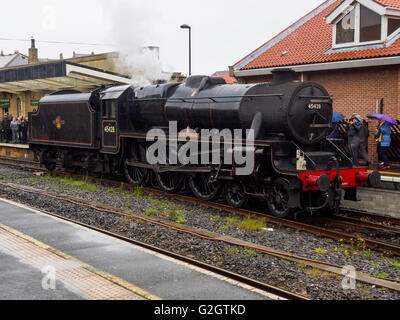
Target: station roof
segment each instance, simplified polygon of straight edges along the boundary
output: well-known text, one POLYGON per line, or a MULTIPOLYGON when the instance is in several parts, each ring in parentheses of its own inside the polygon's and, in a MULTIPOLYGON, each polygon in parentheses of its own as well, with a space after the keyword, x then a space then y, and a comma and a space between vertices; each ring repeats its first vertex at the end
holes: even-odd
POLYGON ((53 61, 53 62, 34 64, 0 69, 0 92, 6 92, 15 94, 26 91, 55 91, 63 89, 77 89, 86 90, 106 85, 116 85, 131 84, 130 78, 126 76, 79 64, 63 61, 53 61))
POLYGON ((0 55, 0 68, 10 67, 20 65, 24 65, 28 64, 28 57, 17 52, 13 54, 4 55, 3 53, 1 54, 0 55))

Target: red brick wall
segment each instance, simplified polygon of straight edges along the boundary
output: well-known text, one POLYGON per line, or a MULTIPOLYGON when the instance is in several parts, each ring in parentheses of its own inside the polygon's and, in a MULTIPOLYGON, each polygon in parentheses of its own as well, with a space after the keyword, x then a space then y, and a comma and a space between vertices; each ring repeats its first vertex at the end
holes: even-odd
MULTIPOLYGON (((334 70, 304 73, 304 81, 311 80, 322 84, 333 97, 334 106, 334 110, 344 114, 347 119, 354 113, 359 113, 365 120, 367 114, 376 113, 376 106, 378 100, 384 99, 384 113, 396 119, 400 119, 400 70, 398 66, 390 66, 386 67, 360 68, 354 69, 334 70)), ((377 162, 376 145, 374 137, 374 129, 377 123, 369 120, 370 126, 369 153, 372 161, 377 162)), ((271 76, 242 79, 242 82, 267 82, 271 81, 271 76)))
POLYGON ((388 67, 384 68, 365 68, 359 69, 337 70, 309 73, 306 76, 307 79, 321 83, 333 97, 335 111, 343 113, 346 117, 350 117, 353 113, 357 113, 364 117, 368 114, 376 112, 376 104, 377 100, 384 99, 384 113, 389 115, 397 119, 399 116, 399 110, 398 106, 399 102, 399 76, 398 67, 388 67))
MULTIPOLYGON (((343 113, 347 119, 354 113, 359 113, 365 120, 367 114, 379 112, 376 108, 377 102, 384 98, 384 113, 396 119, 400 119, 400 112, 399 108, 400 98, 399 67, 383 67, 328 71, 311 73, 307 74, 307 79, 321 83, 333 97, 334 105, 334 110, 343 113)), ((377 146, 374 138, 375 128, 378 122, 369 120, 370 133, 369 144, 369 154, 372 161, 377 163, 378 159, 376 150, 377 146)))

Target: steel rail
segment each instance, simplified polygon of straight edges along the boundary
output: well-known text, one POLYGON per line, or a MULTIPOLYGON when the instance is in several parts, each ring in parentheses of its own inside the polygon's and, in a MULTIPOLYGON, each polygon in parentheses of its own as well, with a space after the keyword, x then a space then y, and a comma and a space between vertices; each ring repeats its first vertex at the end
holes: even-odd
POLYGON ((351 219, 355 221, 364 221, 360 219, 372 219, 375 221, 385 223, 391 225, 397 225, 399 229, 400 227, 400 219, 395 218, 391 217, 381 216, 377 215, 367 212, 355 210, 351 210, 346 208, 342 210, 342 214, 346 215, 350 215, 352 217, 345 216, 346 219, 351 219))
MULTIPOLYGON (((265 221, 307 232, 315 234, 318 236, 323 236, 338 240, 341 240, 351 244, 354 239, 356 235, 345 232, 330 229, 286 219, 279 218, 255 211, 244 209, 237 209, 225 204, 205 201, 189 196, 178 194, 170 194, 164 191, 144 186, 143 191, 147 193, 166 196, 172 199, 201 206, 244 216, 256 217, 265 221)), ((49 173, 55 176, 69 177, 73 178, 84 179, 96 183, 119 187, 122 185, 126 190, 134 191, 134 187, 120 181, 108 180, 85 176, 62 172, 55 171, 49 173)), ((366 247, 372 249, 385 252, 391 255, 400 256, 400 246, 381 241, 376 240, 368 237, 364 237, 366 247)))
POLYGON ((302 221, 320 225, 335 227, 343 230, 356 232, 370 234, 379 234, 388 233, 393 234, 400 235, 400 228, 393 227, 375 223, 360 220, 352 219, 335 215, 331 218, 325 217, 310 217, 303 220, 302 221))
MULTIPOLYGON (((201 229, 193 228, 161 219, 148 217, 129 211, 111 207, 107 205, 65 195, 56 194, 46 191, 36 189, 29 187, 22 187, 18 185, 0 182, 1 185, 29 193, 37 194, 70 202, 74 204, 88 207, 100 212, 104 212, 137 219, 184 233, 196 236, 207 240, 224 242, 227 244, 249 248, 262 252, 275 257, 293 262, 306 264, 307 266, 319 269, 330 273, 334 273, 338 275, 342 275, 343 267, 336 265, 307 258, 296 256, 292 254, 272 249, 237 239, 225 236, 201 229)), ((356 272, 356 279, 362 282, 395 290, 400 292, 400 281, 391 279, 382 280, 367 274, 356 272)), ((185 257, 186 258, 191 260, 193 259, 185 257)))
MULTIPOLYGON (((40 209, 39 211, 50 216, 55 217, 64 221, 70 222, 115 238, 163 255, 192 265, 214 273, 227 278, 267 292, 275 295, 281 298, 289 300, 311 300, 304 296, 294 293, 288 291, 244 276, 194 259, 175 253, 171 251, 156 247, 147 243, 126 237, 107 230, 72 219, 64 217, 63 216, 40 209)), ((15 185, 0 183, 2 185, 26 192, 30 192, 25 188, 19 187, 15 185)), ((49 196, 49 194, 39 190, 34 192, 44 196, 49 196)), ((68 196, 61 196, 60 199, 65 198, 68 196)), ((88 206, 84 203, 81 203, 82 206, 88 206)), ((80 204, 73 200, 75 204, 80 204)))

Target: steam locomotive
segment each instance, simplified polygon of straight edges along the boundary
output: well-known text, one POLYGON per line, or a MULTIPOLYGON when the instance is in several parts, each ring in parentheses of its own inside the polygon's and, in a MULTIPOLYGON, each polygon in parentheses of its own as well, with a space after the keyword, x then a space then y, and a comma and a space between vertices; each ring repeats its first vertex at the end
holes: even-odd
POLYGON ((83 170, 94 175, 115 174, 124 174, 129 183, 136 186, 155 180, 162 189, 171 193, 178 192, 183 185, 187 185, 196 197, 209 201, 224 193, 228 205, 241 208, 250 198, 257 198, 265 201, 269 212, 278 217, 287 218, 298 212, 338 211, 344 192, 346 199, 356 201, 357 187, 368 185, 375 186, 380 182, 379 172, 369 173, 367 168, 353 166, 352 160, 342 151, 343 141, 326 139, 332 120, 332 100, 325 88, 316 82, 295 82, 293 70, 281 69, 273 72, 272 83, 227 85, 224 79, 218 77, 198 76, 189 77, 185 83, 168 83, 143 87, 119 86, 98 89, 88 93, 66 90, 50 94, 40 100, 38 110, 30 114, 30 146, 42 165, 52 171, 58 163, 68 171, 83 170), (243 174, 243 162, 238 161, 245 153, 252 163, 251 171, 243 174), (152 153, 158 161, 149 160, 150 151, 154 149, 154 144, 163 141, 167 146, 152 153), (192 161, 183 163, 174 161, 180 156, 184 158, 190 148, 192 161), (235 132, 239 134, 222 138, 221 132, 235 132), (212 133, 204 138, 200 133, 207 129, 212 133), (157 133, 149 141, 149 132, 157 133), (219 140, 212 139, 220 132, 219 140))

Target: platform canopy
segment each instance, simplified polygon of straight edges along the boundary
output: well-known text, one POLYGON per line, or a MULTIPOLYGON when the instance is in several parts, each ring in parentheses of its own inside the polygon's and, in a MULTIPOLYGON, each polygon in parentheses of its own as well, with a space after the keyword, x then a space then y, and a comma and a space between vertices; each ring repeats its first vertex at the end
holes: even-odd
POLYGON ((16 94, 26 91, 55 91, 63 89, 68 89, 87 90, 105 85, 114 85, 131 84, 130 78, 126 76, 79 64, 76 64, 64 61, 57 61, 42 64, 28 65, 10 68, 0 69, 0 92, 4 92, 16 94))

